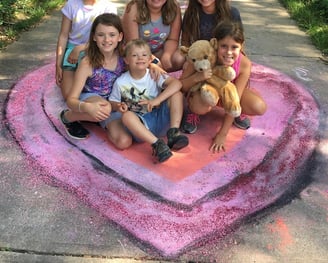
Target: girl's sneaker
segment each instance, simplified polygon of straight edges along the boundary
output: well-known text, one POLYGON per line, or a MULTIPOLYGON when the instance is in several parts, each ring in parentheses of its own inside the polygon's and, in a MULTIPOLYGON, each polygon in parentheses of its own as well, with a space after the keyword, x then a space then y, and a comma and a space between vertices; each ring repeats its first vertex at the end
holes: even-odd
POLYGON ((74 122, 67 122, 65 119, 64 115, 67 110, 68 112, 67 108, 66 110, 62 110, 60 114, 60 119, 62 123, 65 127, 65 129, 67 133, 71 138, 76 139, 86 139, 89 135, 89 131, 84 128, 80 123, 76 121, 74 122))
POLYGON ((238 128, 245 130, 249 128, 250 128, 250 119, 245 115, 244 114, 240 115, 241 116, 235 118, 233 124, 238 128))
POLYGON ((193 134, 194 133, 197 131, 197 125, 200 121, 199 115, 195 114, 188 110, 184 115, 181 126, 181 130, 185 133, 193 134))

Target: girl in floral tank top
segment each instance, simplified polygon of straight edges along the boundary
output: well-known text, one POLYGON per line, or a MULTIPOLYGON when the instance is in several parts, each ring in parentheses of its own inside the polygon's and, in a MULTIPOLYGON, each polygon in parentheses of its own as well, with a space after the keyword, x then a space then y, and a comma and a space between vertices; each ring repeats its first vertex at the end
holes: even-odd
POLYGON ((119 15, 106 13, 98 16, 94 21, 92 25, 86 55, 82 60, 77 69, 74 81, 73 86, 67 98, 67 106, 70 108, 61 111, 60 118, 66 129, 67 134, 74 139, 84 139, 89 136, 89 132, 80 125, 74 125, 80 121, 99 122, 102 127, 106 128, 107 134, 109 139, 115 142, 118 147, 123 146, 126 141, 129 143, 130 137, 124 129, 120 119, 120 114, 113 112, 111 113, 112 107, 107 99, 111 92, 115 80, 122 74, 125 69, 125 64, 119 52, 123 38, 123 31, 119 15))
POLYGON ((103 97, 108 97, 112 90, 113 85, 115 80, 125 71, 125 65, 124 61, 122 57, 119 57, 117 66, 114 70, 110 70, 103 67, 99 68, 93 68, 92 72, 92 76, 88 77, 85 85, 82 92, 85 93, 95 93, 103 97))

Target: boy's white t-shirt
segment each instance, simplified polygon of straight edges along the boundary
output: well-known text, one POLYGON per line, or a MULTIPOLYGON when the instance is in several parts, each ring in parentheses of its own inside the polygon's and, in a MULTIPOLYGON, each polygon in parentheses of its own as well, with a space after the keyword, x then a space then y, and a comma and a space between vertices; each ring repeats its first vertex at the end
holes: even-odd
POLYGON ((84 44, 88 42, 91 28, 93 22, 98 15, 105 13, 112 13, 117 14, 117 9, 116 5, 108 0, 99 0, 93 5, 84 5, 83 0, 68 0, 65 5, 61 10, 63 15, 65 15, 68 19, 72 21, 72 26, 71 30, 69 34, 69 38, 68 42, 75 45, 79 45, 84 44))
POLYGON ((158 81, 152 80, 148 67, 146 73, 141 79, 133 79, 128 71, 124 73, 119 77, 115 80, 112 91, 108 99, 110 101, 121 102, 125 102, 130 110, 135 112, 142 113, 147 113, 147 105, 140 105, 138 104, 140 100, 151 100, 157 97, 161 92, 163 88, 163 85, 168 76, 166 75, 161 75, 158 81))

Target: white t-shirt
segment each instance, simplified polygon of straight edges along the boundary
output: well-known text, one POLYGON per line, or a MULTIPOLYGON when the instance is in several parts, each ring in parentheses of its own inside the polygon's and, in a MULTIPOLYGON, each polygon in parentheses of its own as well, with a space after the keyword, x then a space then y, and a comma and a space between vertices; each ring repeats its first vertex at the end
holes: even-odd
POLYGON ((93 5, 84 5, 83 0, 68 0, 65 5, 61 10, 63 15, 65 15, 68 19, 72 21, 72 27, 69 36, 68 42, 72 44, 77 45, 84 44, 88 42, 91 28, 93 22, 98 15, 105 13, 112 13, 117 14, 117 8, 115 4, 107 0, 99 0, 93 5))
POLYGON ((151 100, 157 97, 161 92, 163 88, 163 84, 169 75, 161 76, 158 81, 152 79, 148 68, 146 74, 140 79, 133 79, 129 72, 126 72, 116 79, 111 93, 108 99, 109 101, 122 102, 126 103, 130 111, 141 113, 147 113, 147 106, 138 104, 140 100, 151 100))

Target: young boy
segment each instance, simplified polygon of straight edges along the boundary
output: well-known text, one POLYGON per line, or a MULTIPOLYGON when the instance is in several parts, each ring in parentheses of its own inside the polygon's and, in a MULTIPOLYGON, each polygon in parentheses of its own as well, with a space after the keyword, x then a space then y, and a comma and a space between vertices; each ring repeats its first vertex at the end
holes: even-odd
POLYGON ((109 99, 112 105, 113 111, 118 111, 122 112, 122 122, 128 129, 136 141, 144 141, 150 143, 153 149, 153 154, 157 157, 159 162, 164 162, 172 156, 171 150, 178 150, 187 146, 189 142, 188 137, 179 133, 179 129, 183 112, 183 96, 180 90, 182 86, 180 81, 167 75, 163 75, 157 80, 153 80, 150 75, 148 67, 151 62, 152 56, 149 46, 144 40, 137 39, 128 42, 124 50, 124 59, 129 71, 122 74, 116 81, 109 99), (167 145, 163 139, 157 138, 164 135, 167 130, 167 145))

